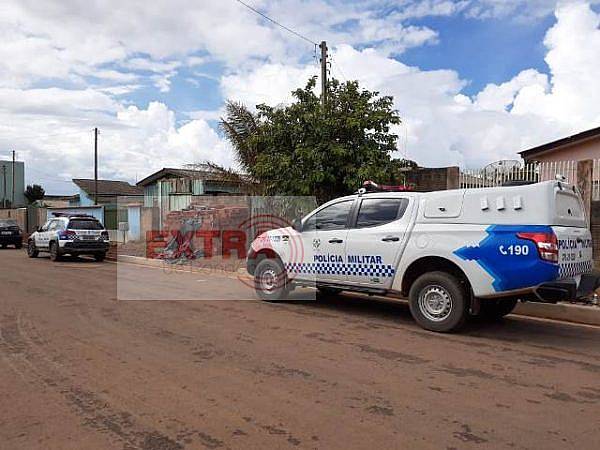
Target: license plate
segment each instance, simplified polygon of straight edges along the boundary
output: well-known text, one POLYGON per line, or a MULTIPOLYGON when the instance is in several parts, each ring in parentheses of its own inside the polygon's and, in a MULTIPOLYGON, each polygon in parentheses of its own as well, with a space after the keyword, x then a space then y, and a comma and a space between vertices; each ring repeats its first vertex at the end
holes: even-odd
POLYGON ((4 231, 0 232, 1 235, 12 235, 12 232, 10 231, 4 231))

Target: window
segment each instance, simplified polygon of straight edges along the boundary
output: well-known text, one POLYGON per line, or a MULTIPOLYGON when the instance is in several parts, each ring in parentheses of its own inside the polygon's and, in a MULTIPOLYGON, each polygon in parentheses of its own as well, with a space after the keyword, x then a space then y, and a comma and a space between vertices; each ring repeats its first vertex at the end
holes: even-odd
POLYGON ((57 229, 59 224, 57 220, 51 220, 48 225, 47 231, 53 231, 57 229))
POLYGON ((320 230, 320 231, 344 229, 346 227, 348 216, 352 207, 353 200, 350 200, 337 203, 329 206, 312 215, 304 224, 303 229, 308 231, 315 230, 320 230))
POLYGON ((386 199, 368 198, 362 200, 357 219, 356 227, 359 228, 376 226, 391 222, 402 217, 408 204, 408 199, 404 198, 398 199, 386 199))
POLYGON ((15 220, 9 219, 0 219, 0 227, 14 227, 18 226, 17 222, 15 220))
POLYGON ((103 226, 98 220, 92 219, 74 219, 69 221, 68 229, 77 230, 103 230, 103 226))

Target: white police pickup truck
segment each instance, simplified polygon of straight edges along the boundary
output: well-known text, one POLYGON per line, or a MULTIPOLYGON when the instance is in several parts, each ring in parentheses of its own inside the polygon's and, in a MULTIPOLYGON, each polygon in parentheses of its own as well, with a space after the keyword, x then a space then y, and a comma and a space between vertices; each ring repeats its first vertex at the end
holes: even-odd
POLYGON ((562 181, 548 181, 529 185, 420 193, 412 192, 365 192, 363 188, 357 194, 328 202, 287 228, 272 230, 259 236, 252 244, 248 254, 247 269, 253 275, 258 296, 267 301, 281 300, 297 285, 312 285, 325 292, 357 291, 380 295, 399 294, 408 298, 412 315, 422 328, 442 332, 457 330, 471 314, 498 318, 510 313, 518 301, 558 302, 588 295, 598 286, 598 277, 593 271, 591 234, 588 229, 582 199, 574 187, 562 181))

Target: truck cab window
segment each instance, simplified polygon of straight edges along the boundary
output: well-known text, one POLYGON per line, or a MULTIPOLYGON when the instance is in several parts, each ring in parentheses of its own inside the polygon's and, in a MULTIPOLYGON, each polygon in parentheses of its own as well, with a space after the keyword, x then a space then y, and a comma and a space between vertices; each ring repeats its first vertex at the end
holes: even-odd
POLYGON ((402 217, 408 204, 408 199, 404 198, 395 199, 367 198, 362 200, 357 219, 356 227, 359 228, 376 226, 386 224, 402 217))
POLYGON ((322 231, 333 230, 337 230, 346 228, 348 217, 353 204, 353 200, 338 202, 334 204, 322 209, 310 217, 305 223, 302 230, 309 231, 317 230, 322 231))

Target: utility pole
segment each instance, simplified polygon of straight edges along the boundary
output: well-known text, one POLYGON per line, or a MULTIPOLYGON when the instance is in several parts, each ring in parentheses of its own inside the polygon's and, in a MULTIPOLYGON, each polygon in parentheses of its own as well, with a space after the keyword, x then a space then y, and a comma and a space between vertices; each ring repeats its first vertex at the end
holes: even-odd
POLYGON ((321 75, 322 93, 321 100, 322 108, 325 109, 327 101, 327 48, 326 41, 322 41, 319 47, 321 50, 321 60, 320 58, 321 66, 321 75))
POLYGON ((14 149, 12 152, 12 194, 11 207, 15 208, 15 165, 16 153, 14 149))
POLYGON ((96 206, 98 203, 98 129, 97 126, 94 130, 94 202, 96 206))
POLYGON ((3 179, 3 191, 2 208, 6 208, 6 165, 4 164, 2 165, 3 179))

